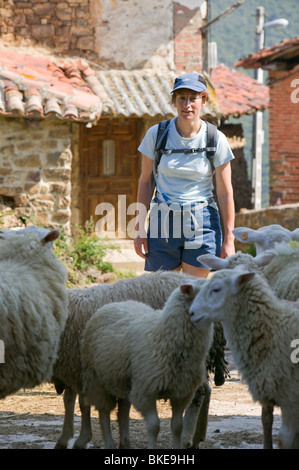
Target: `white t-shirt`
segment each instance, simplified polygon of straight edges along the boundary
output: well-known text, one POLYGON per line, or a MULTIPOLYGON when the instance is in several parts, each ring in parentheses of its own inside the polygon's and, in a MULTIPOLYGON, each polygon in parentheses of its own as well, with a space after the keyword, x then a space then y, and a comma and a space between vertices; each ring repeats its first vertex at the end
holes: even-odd
MULTIPOLYGON (((209 199, 213 194, 212 168, 209 160, 206 156, 206 152, 192 154, 176 153, 167 155, 163 154, 158 167, 158 179, 156 188, 158 200, 170 203, 177 203, 182 204, 194 202, 203 202, 209 199)), ((206 147, 207 126, 204 120, 200 129, 196 136, 189 138, 182 137, 177 131, 174 118, 170 122, 168 130, 167 142, 165 148, 170 149, 180 149, 201 148, 206 147)), ((226 137, 221 131, 217 130, 217 137, 216 152, 213 158, 213 163, 215 167, 219 166, 235 158, 230 148, 226 137)), ((155 156, 155 147, 158 128, 158 123, 148 130, 138 149, 141 153, 154 160, 155 156)))

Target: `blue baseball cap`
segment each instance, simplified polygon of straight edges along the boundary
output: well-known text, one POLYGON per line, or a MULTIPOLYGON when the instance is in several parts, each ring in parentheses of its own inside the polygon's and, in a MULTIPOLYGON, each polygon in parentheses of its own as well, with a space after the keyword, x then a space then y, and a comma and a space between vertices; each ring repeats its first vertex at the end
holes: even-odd
POLYGON ((199 74, 192 72, 194 73, 186 73, 179 76, 175 79, 173 90, 170 92, 172 93, 177 90, 182 88, 189 89, 199 92, 201 92, 205 90, 207 90, 207 85, 206 81, 203 76, 199 74))

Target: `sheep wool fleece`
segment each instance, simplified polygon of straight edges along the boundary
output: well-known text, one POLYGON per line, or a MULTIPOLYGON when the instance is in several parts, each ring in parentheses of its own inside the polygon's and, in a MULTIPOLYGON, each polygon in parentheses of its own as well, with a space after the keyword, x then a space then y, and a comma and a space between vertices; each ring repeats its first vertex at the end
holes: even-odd
POLYGON ((171 294, 162 311, 154 310, 148 306, 136 301, 127 301, 108 305, 97 311, 88 324, 85 331, 82 349, 82 355, 85 393, 89 402, 98 408, 102 408, 108 389, 110 397, 129 398, 130 402, 140 411, 146 409, 148 399, 167 398, 180 399, 187 396, 192 397, 195 391, 206 379, 206 371, 205 362, 213 337, 213 329, 211 325, 202 332, 190 322, 188 311, 189 306, 179 288, 171 294), (196 349, 196 360, 193 356, 196 349))
POLYGON ((5 230, 0 232, 0 290, 1 294, 0 317, 0 339, 4 342, 5 350, 5 362, 0 365, 0 398, 16 392, 21 388, 31 388, 45 381, 50 381, 54 362, 57 356, 60 335, 64 327, 67 315, 68 302, 65 285, 67 274, 65 267, 56 257, 51 249, 52 241, 59 237, 59 232, 54 230, 39 229, 33 226, 24 229, 15 230, 5 230))

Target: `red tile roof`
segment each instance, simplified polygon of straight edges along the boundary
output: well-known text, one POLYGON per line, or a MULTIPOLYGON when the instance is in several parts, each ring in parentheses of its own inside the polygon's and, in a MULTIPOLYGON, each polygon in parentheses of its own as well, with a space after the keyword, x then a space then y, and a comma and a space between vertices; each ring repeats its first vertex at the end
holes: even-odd
MULTIPOLYGON (((0 114, 8 116, 65 119, 86 122, 96 122, 103 115, 145 116, 168 115, 175 113, 171 106, 169 93, 174 79, 174 71, 141 70, 135 71, 118 70, 98 72, 94 72, 85 60, 49 58, 43 55, 30 54, 8 49, 0 49, 0 114)), ((246 75, 223 65, 219 65, 212 73, 209 85, 209 103, 205 111, 219 118, 253 113, 268 106, 268 89, 246 75)))
POLYGON ((295 38, 291 39, 282 41, 269 47, 261 49, 260 51, 247 57, 242 57, 239 61, 235 63, 235 67, 251 68, 255 68, 264 67, 268 64, 278 61, 286 62, 291 61, 295 59, 297 64, 299 63, 299 35, 295 38))
POLYGON ((56 60, 45 57, 21 53, 3 48, 0 52, 0 114, 11 116, 17 116, 31 117, 35 115, 44 118, 53 117, 63 119, 70 119, 78 121, 91 122, 98 120, 102 111, 102 104, 101 95, 103 91, 95 73, 84 60, 56 60))
POLYGON ((259 110, 263 110, 267 108, 269 104, 269 90, 267 86, 259 84, 256 80, 240 72, 222 64, 211 70, 211 80, 215 90, 220 113, 224 116, 238 117, 244 114, 251 114, 259 110))

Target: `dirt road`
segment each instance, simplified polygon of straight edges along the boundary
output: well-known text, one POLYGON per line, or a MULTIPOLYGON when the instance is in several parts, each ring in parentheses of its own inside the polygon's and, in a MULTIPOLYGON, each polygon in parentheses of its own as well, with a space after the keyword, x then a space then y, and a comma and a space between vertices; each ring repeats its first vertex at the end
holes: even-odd
MULTIPOLYGON (((53 449, 62 427, 64 410, 62 396, 58 396, 52 385, 48 384, 30 390, 21 391, 0 401, 0 449, 53 449)), ((262 428, 260 416, 261 410, 260 405, 253 403, 245 385, 241 383, 237 372, 228 352, 231 375, 221 387, 212 386, 212 394, 210 408, 207 440, 200 445, 202 449, 262 449, 262 428)), ((170 420, 171 412, 168 402, 159 401, 158 406, 159 414, 161 421, 161 430, 159 434, 158 445, 159 449, 171 449, 172 443, 170 428, 170 420)), ((141 417, 136 411, 132 409, 130 430, 132 448, 145 449, 147 445, 147 438, 145 426, 141 417)), ((92 414, 93 438, 88 448, 101 448, 103 444, 99 430, 97 414, 93 409, 92 414)), ((277 437, 280 424, 280 409, 275 409, 274 427, 273 431, 275 448, 277 446, 277 437)), ((80 426, 80 410, 77 402, 75 421, 75 439, 78 435, 80 426)), ((116 415, 114 415, 112 423, 116 442, 118 438, 116 415)), ((72 440, 69 447, 73 444, 74 440, 72 440)))

